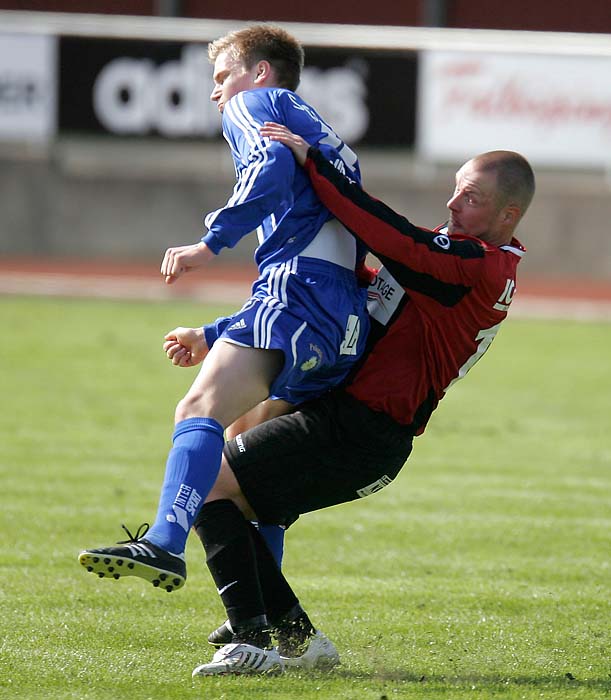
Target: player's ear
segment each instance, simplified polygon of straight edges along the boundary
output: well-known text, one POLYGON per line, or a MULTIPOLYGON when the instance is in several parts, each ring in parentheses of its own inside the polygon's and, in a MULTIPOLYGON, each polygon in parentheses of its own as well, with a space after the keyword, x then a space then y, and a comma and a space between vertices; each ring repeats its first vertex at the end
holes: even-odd
POLYGON ((255 76, 254 80, 255 84, 259 84, 264 83, 270 79, 272 72, 272 67, 268 60, 261 60, 257 62, 255 76))
POLYGON ((503 208, 503 213, 502 220, 505 225, 514 227, 518 224, 520 217, 521 212, 518 206, 514 204, 510 204, 503 208))

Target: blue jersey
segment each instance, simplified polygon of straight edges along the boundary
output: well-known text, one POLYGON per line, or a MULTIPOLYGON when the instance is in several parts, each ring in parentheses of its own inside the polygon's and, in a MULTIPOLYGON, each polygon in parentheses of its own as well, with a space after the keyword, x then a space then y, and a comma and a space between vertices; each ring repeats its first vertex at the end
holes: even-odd
MULTIPOLYGON (((297 165, 290 150, 286 146, 260 136, 259 129, 266 120, 285 125, 312 145, 316 145, 336 167, 354 180, 360 183, 360 171, 356 155, 334 132, 315 111, 296 94, 288 90, 279 88, 261 88, 236 94, 225 106, 223 114, 223 133, 231 148, 237 176, 237 182, 230 198, 224 207, 210 213, 204 219, 209 232, 201 239, 216 254, 223 248, 235 246, 242 237, 256 229, 260 244, 255 253, 255 260, 260 272, 272 265, 283 263, 297 256, 314 238, 326 221, 333 218, 316 196, 304 170, 297 165)), ((360 246, 358 258, 364 254, 364 249, 360 246)))

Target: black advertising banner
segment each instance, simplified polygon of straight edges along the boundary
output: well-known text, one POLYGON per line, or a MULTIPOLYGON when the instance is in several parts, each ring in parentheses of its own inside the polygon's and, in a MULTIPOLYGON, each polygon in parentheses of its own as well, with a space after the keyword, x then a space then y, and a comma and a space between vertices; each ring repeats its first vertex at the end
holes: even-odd
POLYGON ((413 52, 388 52, 311 48, 306 48, 306 66, 299 91, 302 96, 316 108, 346 142, 378 146, 395 146, 412 147, 415 142, 418 56, 413 52))
MULTIPOLYGON (((60 43, 58 112, 60 132, 109 134, 118 136, 193 139, 220 139, 220 119, 216 106, 209 99, 212 88, 212 66, 207 62, 207 44, 62 37, 60 43)), ((346 142, 380 146, 414 146, 415 131, 417 55, 413 53, 361 51, 306 47, 306 64, 298 92, 320 112, 346 142)))

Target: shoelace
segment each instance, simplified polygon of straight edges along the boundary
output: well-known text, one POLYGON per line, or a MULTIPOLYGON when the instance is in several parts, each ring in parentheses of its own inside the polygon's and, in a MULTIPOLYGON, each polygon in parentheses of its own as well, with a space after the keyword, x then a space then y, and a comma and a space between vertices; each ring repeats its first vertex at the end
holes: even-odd
POLYGON ((129 529, 123 524, 121 524, 122 529, 125 531, 129 538, 128 540, 120 541, 116 544, 127 544, 136 542, 140 540, 148 532, 149 528, 149 523, 144 522, 140 525, 136 532, 135 536, 131 533, 129 529))

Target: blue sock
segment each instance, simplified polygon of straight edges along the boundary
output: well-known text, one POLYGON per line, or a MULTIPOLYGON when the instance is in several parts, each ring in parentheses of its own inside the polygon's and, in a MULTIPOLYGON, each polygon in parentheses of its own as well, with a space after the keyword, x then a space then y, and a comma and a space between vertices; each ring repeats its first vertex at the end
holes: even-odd
POLYGON ((185 548, 187 537, 197 514, 216 479, 220 468, 224 439, 222 426, 212 418, 189 418, 177 423, 173 436, 173 446, 168 456, 164 481, 161 491, 156 521, 145 536, 146 539, 167 551, 176 554, 182 554, 185 548))
POLYGON ((284 548, 284 544, 285 528, 277 525, 267 525, 256 523, 257 527, 271 552, 279 568, 281 568, 284 548))

